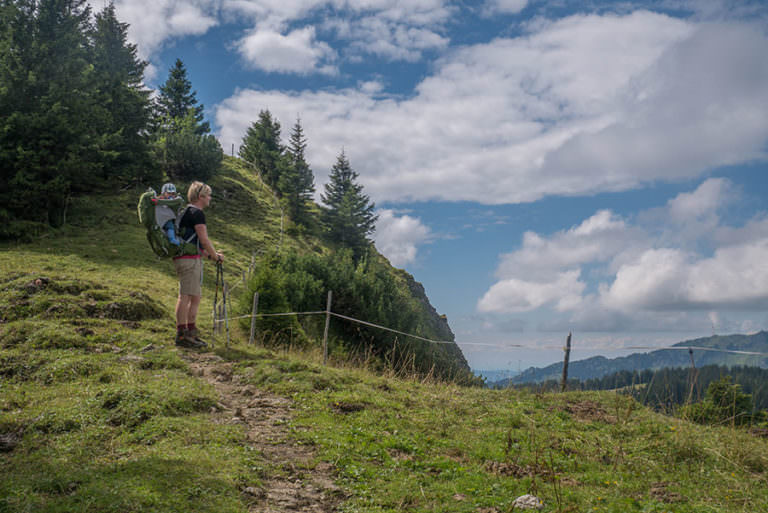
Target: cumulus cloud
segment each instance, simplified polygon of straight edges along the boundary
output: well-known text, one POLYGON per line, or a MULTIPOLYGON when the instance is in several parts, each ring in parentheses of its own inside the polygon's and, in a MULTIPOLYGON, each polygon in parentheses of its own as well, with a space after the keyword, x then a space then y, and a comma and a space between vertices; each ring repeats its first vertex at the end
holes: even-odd
MULTIPOLYGON (((139 54, 143 59, 147 59, 159 50, 168 39, 190 35, 200 35, 205 33, 212 27, 218 24, 217 14, 218 8, 218 0, 197 0, 191 1, 169 0, 115 0, 116 15, 121 21, 129 24, 128 33, 129 40, 137 45, 139 54)), ((102 3, 89 0, 92 7, 98 11, 103 7, 102 3)))
POLYGON ((591 262, 609 262, 623 254, 631 254, 638 246, 642 246, 646 241, 644 232, 639 228, 630 226, 620 217, 608 210, 602 210, 570 229, 558 232, 547 239, 534 232, 526 232, 523 237, 523 244, 520 250, 503 256, 496 275, 502 278, 515 275, 544 278, 560 273, 561 269, 574 269, 591 262))
POLYGON ((478 310, 482 312, 523 312, 533 310, 546 305, 553 305, 557 310, 562 311, 568 310, 579 304, 585 285, 580 279, 580 271, 576 270, 557 273, 553 280, 545 282, 514 278, 505 279, 494 284, 478 303, 478 310))
POLYGON ((415 261, 417 256, 418 246, 427 242, 431 239, 432 233, 428 226, 424 225, 420 219, 405 215, 399 215, 394 210, 384 209, 377 211, 379 217, 376 226, 376 230, 373 237, 377 248, 384 256, 388 258, 393 266, 402 267, 415 261))
POLYGON ((401 19, 388 19, 378 14, 355 19, 345 18, 327 20, 324 24, 324 28, 334 32, 338 38, 348 41, 349 45, 345 52, 359 55, 370 54, 394 61, 405 61, 414 62, 422 58, 424 50, 438 50, 446 48, 449 43, 449 39, 435 31, 434 27, 405 24, 401 19))
POLYGON ((318 72, 328 74, 336 73, 337 69, 327 62, 333 61, 337 55, 328 44, 316 40, 314 27, 305 27, 291 31, 285 35, 275 31, 267 30, 254 30, 239 41, 236 45, 239 51, 250 67, 257 68, 270 72, 295 73, 303 73, 318 72))
MULTIPOLYGON (((441 35, 442 28, 454 11, 448 0, 369 0, 362 2, 341 0, 115 0, 117 18, 129 24, 128 38, 137 45, 142 59, 150 59, 169 41, 180 37, 205 34, 211 27, 221 24, 241 24, 245 21, 254 24, 246 34, 236 39, 232 45, 245 59, 249 66, 271 72, 308 74, 313 73, 329 74, 338 72, 333 64, 338 52, 331 47, 331 42, 323 40, 315 32, 315 26, 322 27, 329 37, 334 34, 348 45, 344 52, 349 59, 372 54, 392 60, 414 61, 420 58, 424 50, 446 48, 449 39, 441 35), (326 21, 318 24, 318 15, 326 21)), ((102 9, 101 3, 89 0, 94 9, 102 9)))
POLYGON ((313 133, 309 157, 316 168, 330 168, 340 146, 361 156, 356 167, 367 190, 376 201, 465 200, 494 204, 534 201, 549 195, 576 195, 629 189, 646 183, 695 177, 718 166, 763 159, 768 135, 768 62, 763 57, 768 38, 751 25, 697 23, 639 10, 628 15, 576 15, 556 21, 543 21, 521 36, 451 50, 434 66, 434 72, 418 85, 412 97, 398 98, 364 89, 290 92, 241 90, 217 106, 216 115, 224 145, 239 141, 260 108, 268 108, 281 119, 291 119, 300 111, 307 131, 313 133))
POLYGON ((673 249, 651 249, 645 252, 634 262, 622 266, 616 274, 616 279, 604 293, 602 298, 605 304, 626 310, 636 308, 647 310, 702 310, 715 309, 764 310, 768 305, 768 268, 764 264, 768 255, 768 238, 746 244, 718 249, 712 258, 702 258, 685 254, 673 249))
MULTIPOLYGON (((562 329, 567 326, 596 331, 616 331, 624 329, 654 329, 667 331, 687 329, 696 324, 701 329, 704 313, 713 324, 727 325, 718 321, 720 311, 756 312, 768 308, 768 268, 764 264, 768 256, 768 224, 764 213, 740 227, 723 226, 719 213, 741 198, 729 180, 714 178, 703 181, 695 190, 679 194, 664 206, 635 216, 631 222, 607 210, 599 211, 578 225, 546 236, 531 232, 524 233, 521 248, 501 257, 497 273, 498 280, 477 303, 478 311, 506 314, 550 308, 570 315, 545 322, 539 329, 562 329), (687 232, 698 223, 708 228, 694 230, 695 236, 687 232), (589 279, 582 274, 589 268, 593 274, 589 279), (697 246, 714 250, 696 250, 697 246), (655 223, 664 224, 660 230, 655 223)), ((749 320, 739 319, 740 325, 749 320)))
POLYGON ((528 0, 486 0, 484 8, 485 11, 489 16, 497 13, 510 14, 515 14, 523 10, 528 4, 528 0))

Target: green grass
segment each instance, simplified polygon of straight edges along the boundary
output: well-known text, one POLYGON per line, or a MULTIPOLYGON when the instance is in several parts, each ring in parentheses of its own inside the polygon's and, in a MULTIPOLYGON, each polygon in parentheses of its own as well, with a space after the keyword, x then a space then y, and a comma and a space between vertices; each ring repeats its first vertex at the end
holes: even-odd
MULTIPOLYGON (((29 243, 0 245, 0 436, 7 450, 0 455, 0 512, 157 512, 246 512, 252 499, 241 492, 247 487, 258 488, 283 470, 248 447, 242 425, 214 423, 215 391, 191 372, 173 344, 173 310, 177 285, 170 261, 155 259, 133 214, 138 191, 128 191, 102 205, 86 198, 72 204, 71 225, 29 243)), ((513 499, 528 492, 543 498, 546 512, 752 512, 768 510, 768 441, 728 427, 704 427, 657 414, 611 392, 551 394, 460 387, 402 376, 376 374, 335 355, 330 366, 322 366, 318 349, 303 354, 244 346, 245 337, 233 322, 233 346, 226 350, 219 342, 215 352, 229 360, 246 383, 293 399, 295 416, 285 427, 296 443, 313 446, 319 460, 334 464, 339 484, 350 496, 341 506, 342 511, 403 511, 510 512, 513 499)), ((249 266, 251 254, 269 250, 280 240, 279 213, 270 194, 229 158, 225 174, 214 182, 214 201, 208 213, 211 238, 227 255, 225 269, 232 282, 249 266)), ((204 334, 209 334, 215 269, 207 265, 200 319, 204 334)), ((286 251, 327 250, 311 233, 282 239, 286 251)))
POLYGON ((743 431, 699 426, 653 413, 627 397, 610 393, 535 394, 510 390, 496 391, 378 376, 359 369, 325 368, 309 359, 262 354, 257 358, 244 358, 242 353, 232 356, 250 383, 294 398, 299 412, 291 427, 297 441, 315 446, 323 459, 337 465, 343 485, 353 496, 344 506, 344 511, 492 511, 510 511, 513 499, 529 492, 545 500, 544 511, 663 512, 703 512, 764 511, 768 505, 768 443, 743 431))

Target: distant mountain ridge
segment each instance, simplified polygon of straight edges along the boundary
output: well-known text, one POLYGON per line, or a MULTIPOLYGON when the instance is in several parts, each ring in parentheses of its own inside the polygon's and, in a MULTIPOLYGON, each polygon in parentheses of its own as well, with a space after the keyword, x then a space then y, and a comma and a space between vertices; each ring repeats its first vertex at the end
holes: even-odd
MULTIPOLYGON (((698 366, 715 364, 729 366, 744 365, 768 368, 768 332, 763 331, 749 335, 735 334, 722 336, 720 335, 683 341, 671 347, 693 348, 694 362, 698 366), (712 349, 764 353, 763 356, 712 351, 712 349)), ((618 371, 630 370, 658 369, 668 367, 686 367, 690 365, 689 352, 681 349, 662 349, 645 353, 635 353, 627 356, 610 359, 600 356, 570 362, 568 375, 569 379, 583 380, 601 377, 618 371)), ((498 385, 530 383, 536 383, 551 380, 559 380, 562 376, 562 363, 558 362, 542 368, 531 367, 511 379, 497 382, 498 385)))

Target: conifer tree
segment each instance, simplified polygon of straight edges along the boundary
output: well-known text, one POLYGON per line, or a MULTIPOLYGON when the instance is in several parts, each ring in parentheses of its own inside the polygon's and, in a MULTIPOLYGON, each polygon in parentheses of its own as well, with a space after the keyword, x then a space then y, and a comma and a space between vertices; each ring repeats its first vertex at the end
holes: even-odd
POLYGON ((279 188, 282 194, 287 201, 289 213, 294 222, 305 224, 307 220, 307 205, 315 191, 313 174, 309 165, 306 161, 305 154, 307 143, 300 120, 298 118, 292 130, 288 148, 286 154, 288 161, 285 171, 279 178, 279 188))
POLYGON ((186 70, 181 60, 177 59, 175 64, 169 71, 169 77, 160 88, 160 93, 156 103, 156 115, 160 117, 155 123, 156 149, 159 159, 171 179, 200 180, 207 180, 217 172, 223 157, 223 151, 219 142, 210 132, 209 122, 203 121, 203 105, 197 106, 196 92, 192 90, 192 85, 187 77, 186 70))
POLYGON ((90 9, 84 0, 19 0, 0 3, 0 125, 0 221, 15 218, 48 223, 55 226, 64 223, 67 199, 72 192, 90 190, 100 184, 104 158, 103 136, 92 128, 101 124, 103 113, 96 109, 97 99, 90 60, 90 48, 87 36, 90 25, 90 9))
POLYGON ((249 127, 243 139, 239 152, 239 156, 248 162, 254 165, 267 184, 279 192, 278 186, 280 178, 287 166, 287 161, 284 156, 285 148, 281 142, 281 126, 278 120, 272 116, 269 110, 262 110, 259 114, 259 119, 249 127))
POLYGON ((124 179, 145 179, 158 178, 153 170, 150 146, 146 131, 150 121, 150 91, 143 86, 143 76, 147 63, 138 58, 136 45, 129 43, 127 39, 128 24, 120 22, 116 17, 114 5, 111 3, 95 16, 95 25, 92 36, 93 46, 93 63, 101 97, 99 105, 109 114, 101 131, 110 138, 106 143, 111 156, 105 167, 105 178, 119 176, 124 179))
POLYGON ((193 113, 197 125, 196 132, 199 136, 210 132, 210 124, 204 120, 203 105, 197 105, 196 91, 193 91, 191 83, 187 76, 187 72, 182 60, 177 58, 174 66, 170 68, 168 78, 164 84, 159 88, 160 92, 157 101, 157 110, 162 119, 161 123, 171 130, 182 120, 186 118, 191 109, 193 113))
POLYGON ((358 174, 353 171, 343 149, 331 171, 330 180, 325 186, 325 192, 321 197, 322 202, 328 207, 325 213, 324 218, 331 240, 353 249, 358 259, 369 245, 370 241, 368 237, 374 230, 378 216, 374 214, 375 204, 371 202, 368 196, 363 193, 363 186, 357 183, 358 174))

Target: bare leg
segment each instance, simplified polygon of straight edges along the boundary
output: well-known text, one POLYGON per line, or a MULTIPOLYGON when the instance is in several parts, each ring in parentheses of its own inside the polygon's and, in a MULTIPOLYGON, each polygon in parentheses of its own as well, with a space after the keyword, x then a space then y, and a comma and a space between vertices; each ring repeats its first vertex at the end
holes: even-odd
POLYGON ((198 311, 199 305, 201 300, 201 296, 185 296, 190 298, 188 309, 187 320, 187 324, 193 324, 196 322, 196 318, 198 311))
MULTIPOLYGON (((198 305, 200 300, 199 296, 182 295, 180 294, 177 301, 175 313, 177 325, 182 326, 188 324, 190 321, 190 315, 191 305, 193 298, 197 297, 198 305)), ((195 307, 195 314, 196 316, 197 307, 195 307)), ((192 317, 192 322, 194 322, 194 317, 192 317)))

